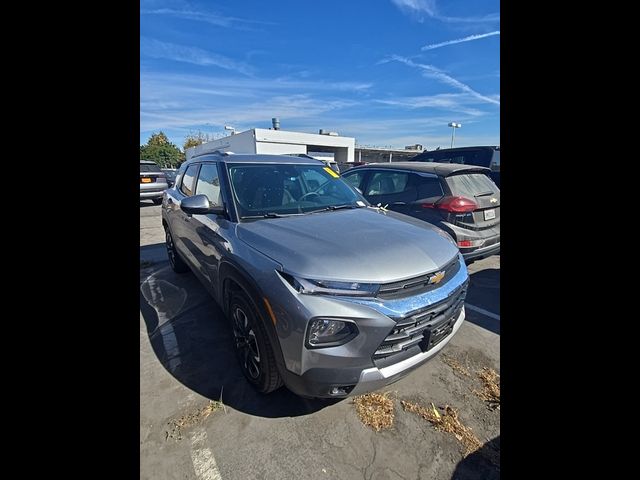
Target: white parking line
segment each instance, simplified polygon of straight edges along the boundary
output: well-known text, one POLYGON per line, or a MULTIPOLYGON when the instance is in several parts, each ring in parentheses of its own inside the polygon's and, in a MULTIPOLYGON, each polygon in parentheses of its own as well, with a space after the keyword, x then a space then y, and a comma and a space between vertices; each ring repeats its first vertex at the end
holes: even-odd
POLYGON ((477 312, 494 319, 500 321, 500 315, 493 313, 479 307, 466 303, 465 304, 465 308, 477 312))
POLYGON ((191 445, 191 456, 196 476, 198 480, 222 480, 222 479, 212 452, 207 446, 207 436, 206 432, 203 428, 199 428, 193 435, 191 445))

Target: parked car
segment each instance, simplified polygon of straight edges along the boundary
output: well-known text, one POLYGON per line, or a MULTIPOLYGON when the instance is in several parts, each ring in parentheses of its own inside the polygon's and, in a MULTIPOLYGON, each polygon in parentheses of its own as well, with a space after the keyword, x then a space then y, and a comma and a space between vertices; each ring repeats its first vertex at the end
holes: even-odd
POLYGON ((374 207, 330 169, 314 159, 293 156, 222 154, 196 156, 180 166, 177 185, 165 191, 161 215, 170 265, 177 272, 193 271, 221 307, 229 321, 241 369, 250 383, 260 392, 269 393, 284 384, 293 392, 306 397, 344 397, 375 390, 399 379, 437 354, 459 329, 465 318, 464 302, 469 278, 465 264, 455 244, 447 234, 425 222, 374 207))
POLYGON ((140 200, 147 199, 151 199, 154 204, 158 205, 162 203, 163 191, 169 187, 165 175, 160 168, 155 162, 151 161, 140 160, 140 200))
POLYGON ((489 169, 470 165, 414 162, 395 162, 371 164, 351 169, 343 174, 343 178, 352 186, 362 191, 366 199, 373 204, 380 204, 391 210, 422 220, 438 227, 453 237, 466 261, 470 262, 500 252, 500 190, 488 176, 489 169))
POLYGON ((459 147, 455 148, 426 151, 412 158, 411 161, 435 162, 440 163, 452 163, 474 165, 490 168, 490 176, 496 185, 500 188, 500 146, 473 146, 471 147, 459 147))
POLYGON ((177 169, 161 169, 164 174, 165 174, 169 188, 173 186, 175 183, 177 173, 177 169))

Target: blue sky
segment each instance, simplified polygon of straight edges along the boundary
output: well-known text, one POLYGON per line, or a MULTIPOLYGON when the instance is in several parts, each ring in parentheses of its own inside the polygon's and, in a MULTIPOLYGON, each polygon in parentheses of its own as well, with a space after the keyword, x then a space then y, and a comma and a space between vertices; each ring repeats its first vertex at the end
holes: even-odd
POLYGON ((223 125, 230 125, 241 131, 251 128, 270 128, 272 117, 280 117, 281 129, 315 133, 322 127, 356 138, 356 144, 395 147, 419 143, 430 149, 450 145, 452 120, 463 125, 456 133, 456 145, 500 145, 500 117, 499 0, 408 0, 236 1, 141 0, 140 31, 140 144, 145 143, 152 132, 163 131, 181 148, 185 135, 198 130, 217 136, 224 135, 223 125))

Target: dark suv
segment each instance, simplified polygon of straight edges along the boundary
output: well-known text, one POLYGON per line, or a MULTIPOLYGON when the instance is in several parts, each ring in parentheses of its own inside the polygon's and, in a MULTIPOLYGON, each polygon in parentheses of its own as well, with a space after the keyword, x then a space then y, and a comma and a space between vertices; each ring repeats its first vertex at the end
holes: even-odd
POLYGON ((500 189, 500 146, 473 146, 471 147, 459 147, 455 148, 426 151, 412 158, 410 161, 433 162, 440 163, 452 163, 481 166, 491 169, 489 175, 500 189))
POLYGON ((343 174, 343 178, 352 186, 358 188, 371 203, 430 223, 449 233, 454 239, 467 262, 498 253, 500 249, 500 190, 487 175, 490 169, 469 165, 411 162, 396 162, 372 164, 351 169, 343 174))
POLYGON ((176 185, 164 193, 162 216, 169 262, 176 272, 193 271, 228 317, 240 365, 248 381, 261 392, 271 392, 284 383, 292 392, 311 397, 343 397, 371 391, 398 380, 437 354, 461 327, 465 317, 464 301, 469 278, 464 261, 450 236, 430 224, 372 206, 329 167, 314 159, 272 155, 238 155, 217 153, 194 157, 180 166, 176 185))

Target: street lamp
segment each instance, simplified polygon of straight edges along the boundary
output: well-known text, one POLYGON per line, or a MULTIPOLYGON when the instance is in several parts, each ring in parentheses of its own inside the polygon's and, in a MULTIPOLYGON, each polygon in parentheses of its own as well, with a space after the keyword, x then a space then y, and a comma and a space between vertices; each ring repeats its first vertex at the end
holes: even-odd
POLYGON ((234 135, 236 131, 237 130, 233 127, 226 125, 224 127, 225 130, 230 131, 231 131, 231 135, 234 135))
POLYGON ((460 128, 462 125, 458 123, 454 122, 452 122, 447 125, 450 127, 452 127, 452 133, 451 148, 453 148, 454 144, 455 134, 455 130, 456 128, 460 128))

